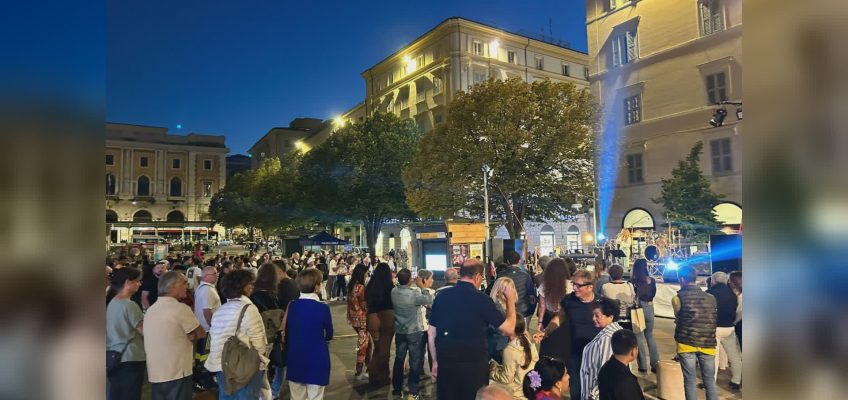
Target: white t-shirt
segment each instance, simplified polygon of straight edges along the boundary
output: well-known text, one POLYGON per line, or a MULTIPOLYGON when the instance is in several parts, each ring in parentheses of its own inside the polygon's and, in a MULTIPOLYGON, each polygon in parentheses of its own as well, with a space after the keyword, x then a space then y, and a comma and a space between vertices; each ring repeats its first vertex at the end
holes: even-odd
POLYGON ((189 290, 193 290, 199 285, 202 273, 202 270, 197 266, 191 266, 186 272, 187 286, 189 290))
POLYGON ((265 370, 269 361, 266 355, 267 339, 265 333, 265 328, 260 314, 257 307, 246 296, 242 296, 238 299, 230 299, 214 314, 211 328, 209 332, 210 342, 210 353, 204 365, 209 372, 217 372, 222 371, 222 353, 225 342, 235 331, 238 339, 255 349, 260 349, 260 369, 265 370), (236 330, 236 324, 242 309, 246 304, 248 306, 240 326, 236 330))
POLYGON ((205 309, 210 309, 214 313, 217 309, 221 307, 221 303, 220 298, 215 287, 209 283, 202 281, 195 291, 194 308, 194 313, 204 330, 208 332, 210 330, 210 326, 206 321, 203 311, 205 309))
POLYGON ((199 322, 189 307, 173 298, 164 296, 158 298, 156 302, 149 308, 144 318, 144 343, 147 361, 148 380, 152 383, 168 382, 193 375, 194 345, 187 335, 193 331, 199 326, 199 322))
POLYGON ((330 261, 328 265, 329 272, 329 276, 334 276, 338 274, 336 270, 338 264, 336 260, 334 260, 334 259, 330 261))

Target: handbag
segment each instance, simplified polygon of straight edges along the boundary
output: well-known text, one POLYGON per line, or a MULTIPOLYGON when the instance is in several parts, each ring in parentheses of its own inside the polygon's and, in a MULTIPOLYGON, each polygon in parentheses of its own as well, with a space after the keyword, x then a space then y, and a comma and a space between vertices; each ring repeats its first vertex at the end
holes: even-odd
POLYGON ((635 286, 631 282, 631 287, 633 287, 634 297, 635 298, 634 307, 630 309, 629 313, 632 326, 633 333, 641 333, 645 329, 646 323, 644 313, 644 309, 642 308, 635 290, 635 286))
POLYGON ((258 372, 260 367, 260 356, 257 349, 251 348, 251 346, 238 339, 237 334, 246 310, 251 304, 246 304, 242 309, 236 324, 234 334, 228 338, 224 344, 222 355, 222 369, 225 380, 224 385, 226 395, 232 395, 238 390, 248 384, 258 372))
POLYGON ((122 357, 133 338, 131 338, 124 346, 121 351, 107 350, 106 353, 106 364, 107 376, 110 376, 116 370, 118 366, 121 362, 122 357))
POLYGON ((286 339, 285 334, 288 311, 291 304, 291 300, 286 308, 280 327, 280 329, 276 334, 273 340, 273 344, 269 354, 270 364, 277 367, 286 367, 287 352, 286 339))

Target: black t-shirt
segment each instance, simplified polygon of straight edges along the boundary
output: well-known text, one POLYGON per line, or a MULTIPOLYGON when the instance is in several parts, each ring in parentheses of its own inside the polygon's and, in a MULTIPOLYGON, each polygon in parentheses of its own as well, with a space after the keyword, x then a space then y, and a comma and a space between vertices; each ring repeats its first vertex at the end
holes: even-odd
POLYGON ((274 292, 263 290, 254 290, 250 297, 250 299, 257 307, 260 313, 268 310, 281 309, 280 305, 278 303, 277 298, 277 294, 274 292))
POLYGON ((300 292, 297 284, 295 280, 290 278, 287 278, 280 281, 278 285, 278 290, 277 294, 278 302, 280 306, 283 310, 286 310, 290 302, 299 298, 300 292))
POLYGON ((148 297, 149 305, 153 305, 158 298, 158 286, 159 278, 152 273, 148 276, 143 278, 143 280, 139 292, 145 291, 149 292, 148 297))
POLYGON ((602 330, 594 326, 592 311, 593 303, 598 302, 597 296, 592 302, 584 303, 573 293, 563 298, 561 305, 561 310, 565 310, 567 317, 565 323, 569 327, 571 338, 571 345, 572 354, 582 354, 583 348, 602 330))
POLYGON ((571 352, 571 340, 569 327, 565 326, 560 326, 541 341, 539 351, 539 356, 544 357, 545 356, 558 359, 565 362, 568 362, 571 352))
POLYGON ((441 291, 434 302, 429 323, 436 328, 437 335, 435 341, 439 362, 456 363, 479 362, 486 363, 488 359, 487 326, 499 327, 505 320, 505 316, 499 311, 492 299, 478 290, 471 284, 467 282, 460 281, 453 287, 441 291))

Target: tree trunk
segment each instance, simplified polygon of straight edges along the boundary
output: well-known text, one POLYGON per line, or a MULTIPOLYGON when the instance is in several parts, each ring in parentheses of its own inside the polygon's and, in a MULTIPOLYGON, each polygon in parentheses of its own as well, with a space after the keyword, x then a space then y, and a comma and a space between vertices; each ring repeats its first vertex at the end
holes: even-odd
POLYGON ((379 235, 383 222, 382 218, 376 217, 367 217, 363 222, 365 230, 366 236, 366 243, 370 254, 376 258, 379 258, 380 255, 377 255, 375 249, 376 241, 379 235))

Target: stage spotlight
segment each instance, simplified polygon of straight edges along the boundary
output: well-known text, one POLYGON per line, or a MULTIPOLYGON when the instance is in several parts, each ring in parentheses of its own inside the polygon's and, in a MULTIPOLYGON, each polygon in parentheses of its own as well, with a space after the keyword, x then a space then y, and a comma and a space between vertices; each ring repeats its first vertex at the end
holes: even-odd
POLYGON ((669 260, 666 265, 667 269, 672 270, 677 270, 679 266, 674 260, 669 260))
POLYGON ((742 120, 743 118, 743 114, 742 107, 738 107, 736 111, 736 114, 737 120, 742 120))
POLYGON ((600 231, 597 235, 597 238, 599 242, 601 242, 605 240, 606 238, 605 234, 601 232, 600 231))
POLYGON ((714 127, 719 127, 723 125, 723 122, 726 116, 727 116, 727 112, 725 108, 718 108, 720 109, 716 109, 712 118, 709 123, 714 127))

